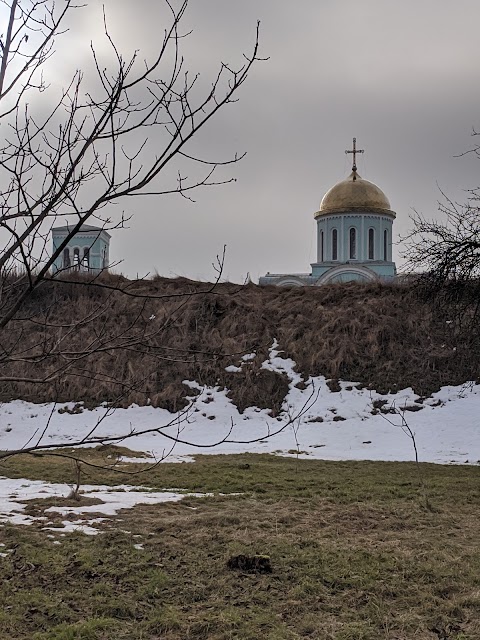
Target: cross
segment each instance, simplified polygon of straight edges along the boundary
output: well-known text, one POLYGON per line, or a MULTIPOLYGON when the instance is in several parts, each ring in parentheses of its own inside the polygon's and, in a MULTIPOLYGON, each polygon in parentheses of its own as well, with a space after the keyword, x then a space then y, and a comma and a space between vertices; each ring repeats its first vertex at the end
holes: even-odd
POLYGON ((353 154, 353 162, 352 171, 355 172, 357 171, 356 160, 356 154, 359 153, 364 153, 364 150, 357 150, 356 145, 356 139, 354 136, 353 141, 353 150, 346 150, 345 153, 348 154, 353 154))

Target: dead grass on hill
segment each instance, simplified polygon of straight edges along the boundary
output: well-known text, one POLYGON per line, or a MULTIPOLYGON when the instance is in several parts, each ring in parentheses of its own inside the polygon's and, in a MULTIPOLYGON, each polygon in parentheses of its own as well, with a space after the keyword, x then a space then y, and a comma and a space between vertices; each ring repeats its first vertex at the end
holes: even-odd
MULTIPOLYGON (((77 276, 78 281, 62 283, 47 281, 35 292, 18 314, 18 319, 0 337, 6 351, 19 337, 25 353, 54 343, 63 330, 51 326, 82 321, 66 346, 74 350, 94 343, 98 336, 108 337, 114 346, 72 364, 61 378, 43 384, 13 383, 3 384, 0 399, 22 398, 36 402, 82 400, 88 407, 106 401, 121 405, 150 403, 173 411, 186 406, 185 396, 193 392, 182 384, 184 380, 194 380, 202 385, 226 387, 240 410, 253 405, 279 412, 287 390, 286 379, 260 368, 275 337, 286 357, 293 358, 302 376, 324 375, 328 378, 355 381, 384 392, 410 386, 421 396, 427 395, 445 384, 459 384, 478 377, 479 357, 472 345, 464 345, 454 327, 447 324, 448 309, 439 315, 430 301, 425 300, 422 293, 406 285, 360 284, 354 283, 321 287, 283 288, 219 284, 212 293, 199 295, 208 285, 179 278, 171 280, 157 277, 150 280, 131 282, 119 276, 106 275, 107 285, 125 287, 130 294, 168 296, 157 300, 140 299, 96 286, 77 276), (242 365, 241 373, 225 372, 226 365, 239 365, 242 353, 256 351, 256 358, 242 365), (136 349, 121 345, 135 337, 143 339, 136 349)), ((25 377, 43 377, 59 365, 61 357, 47 357, 35 363, 15 362, 4 367, 5 373, 25 377)))

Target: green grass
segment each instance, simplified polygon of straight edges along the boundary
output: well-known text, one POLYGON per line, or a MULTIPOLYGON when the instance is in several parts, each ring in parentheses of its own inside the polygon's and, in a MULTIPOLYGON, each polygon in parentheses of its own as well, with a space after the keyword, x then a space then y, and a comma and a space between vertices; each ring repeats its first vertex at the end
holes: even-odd
MULTIPOLYGON (((308 498, 319 496, 336 503, 391 501, 417 502, 419 494, 418 469, 414 463, 360 462, 340 462, 300 460, 275 456, 254 454, 197 456, 195 464, 180 464, 164 463, 143 474, 137 471, 150 465, 114 465, 118 454, 135 455, 127 449, 116 447, 103 447, 99 449, 71 450, 65 448, 64 453, 79 455, 86 461, 82 466, 82 484, 118 484, 145 485, 157 489, 180 487, 188 491, 233 493, 240 492, 273 498, 285 495, 308 498)), ((421 464, 422 474, 427 486, 430 499, 439 507, 443 502, 476 505, 480 500, 480 466, 448 466, 421 464)), ((75 483, 75 465, 67 458, 34 454, 18 456, 0 461, 0 474, 15 478, 75 483)))
MULTIPOLYGON (((37 525, 18 527, 8 525, 0 529, 0 538, 12 552, 2 560, 0 635, 1 640, 187 640, 191 639, 294 640, 300 638, 343 640, 474 640, 480 638, 480 553, 478 535, 480 468, 423 465, 432 510, 423 509, 415 465, 402 463, 338 463, 277 458, 269 455, 202 456, 193 464, 165 464, 147 474, 125 477, 90 468, 84 482, 143 484, 157 488, 175 487, 216 493, 216 497, 149 506, 139 506, 103 523, 104 532, 94 538, 76 534, 56 538, 62 543, 56 546, 37 525), (273 569, 272 575, 245 574, 227 569, 226 560, 237 553, 269 555, 273 569), (218 493, 242 492, 241 496, 222 496, 218 493), (143 551, 133 548, 139 541, 144 545, 143 551)), ((1 465, 0 474, 73 482, 72 464, 66 460, 23 456, 1 465)), ((106 452, 88 451, 89 462, 98 462, 106 452)), ((39 512, 37 500, 30 509, 39 512)))

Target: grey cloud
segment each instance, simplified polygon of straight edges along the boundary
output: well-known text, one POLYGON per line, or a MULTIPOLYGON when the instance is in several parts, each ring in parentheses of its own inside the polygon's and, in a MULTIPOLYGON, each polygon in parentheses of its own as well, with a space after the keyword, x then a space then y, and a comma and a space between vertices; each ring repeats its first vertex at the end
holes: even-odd
MULTIPOLYGON (((271 60, 258 64, 238 95, 239 102, 226 108, 191 146, 208 158, 224 159, 236 151, 249 153, 240 164, 220 170, 219 178, 237 177, 235 184, 199 191, 194 205, 178 197, 143 198, 120 204, 115 210, 135 214, 128 230, 115 232, 112 241, 113 256, 124 261, 121 269, 132 276, 156 270, 165 275, 181 274, 193 277, 214 277, 211 263, 225 242, 228 246, 226 276, 240 282, 248 271, 255 277, 267 271, 306 271, 315 255, 313 215, 324 192, 350 170, 344 152, 354 135, 366 152, 358 165, 361 175, 375 182, 385 191, 397 213, 396 233, 405 233, 409 227, 409 215, 413 206, 427 215, 436 215, 437 181, 445 191, 461 201, 464 189, 477 185, 478 167, 473 159, 452 157, 471 146, 470 130, 479 123, 480 85, 478 78, 480 4, 476 0, 404 2, 389 0, 304 0, 297 2, 282 0, 192 0, 185 18, 185 30, 195 29, 183 43, 187 65, 207 85, 221 60, 237 65, 253 44, 256 20, 261 19, 261 52, 271 60)), ((153 56, 163 36, 166 15, 163 2, 150 0, 105 0, 109 27, 120 49, 128 55, 139 47, 141 56, 153 56)), ((70 50, 60 70, 60 76, 75 64, 87 65, 89 39, 102 43, 100 0, 92 0, 72 26, 70 50)), ((156 144, 154 132, 150 144, 156 144)))

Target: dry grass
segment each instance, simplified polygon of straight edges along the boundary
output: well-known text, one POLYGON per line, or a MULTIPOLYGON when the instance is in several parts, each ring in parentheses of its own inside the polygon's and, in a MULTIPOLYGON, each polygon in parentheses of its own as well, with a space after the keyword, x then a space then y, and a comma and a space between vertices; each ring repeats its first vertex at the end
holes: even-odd
MULTIPOLYGON (((275 336, 286 355, 296 361, 298 370, 305 376, 322 374, 329 378, 356 381, 383 391, 412 386, 419 395, 427 395, 445 384, 459 384, 477 378, 480 358, 471 345, 464 345, 452 325, 447 325, 448 307, 439 316, 434 306, 415 290, 407 286, 374 284, 349 284, 289 289, 221 284, 211 294, 195 295, 206 288, 205 284, 182 279, 157 278, 132 283, 119 276, 109 276, 107 282, 135 293, 172 296, 158 300, 140 300, 80 282, 58 283, 48 281, 36 292, 21 311, 17 320, 0 337, 1 342, 7 350, 21 335, 21 348, 27 353, 50 346, 67 330, 46 325, 72 323, 84 318, 96 317, 80 324, 63 346, 74 351, 99 340, 108 340, 111 348, 83 359, 72 365, 60 379, 44 384, 5 384, 2 389, 2 399, 21 397, 34 401, 84 400, 87 405, 108 401, 123 405, 148 403, 174 410, 185 405, 186 388, 181 382, 187 378, 201 384, 225 386, 240 409, 253 405, 279 410, 287 389, 285 380, 276 374, 262 370, 261 365, 275 336), (224 366, 239 363, 241 354, 256 350, 257 358, 244 366, 241 373, 227 373, 224 366), (142 337, 141 346, 124 349, 122 340, 142 337)), ((4 367, 5 373, 36 377, 55 370, 62 360, 48 356, 35 364, 20 362, 4 367)))

